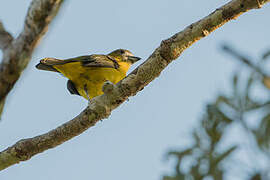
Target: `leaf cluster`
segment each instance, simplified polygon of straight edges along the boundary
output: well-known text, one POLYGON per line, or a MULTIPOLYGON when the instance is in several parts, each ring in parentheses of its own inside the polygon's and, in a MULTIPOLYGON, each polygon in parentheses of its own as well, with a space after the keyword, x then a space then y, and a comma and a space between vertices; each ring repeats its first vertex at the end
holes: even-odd
MULTIPOLYGON (((255 154, 265 156, 268 161, 270 168, 270 98, 269 94, 270 84, 270 76, 266 75, 270 72, 266 72, 267 60, 270 56, 270 51, 264 53, 260 59, 256 63, 252 60, 242 55, 231 47, 227 45, 223 45, 223 50, 241 62, 241 66, 246 65, 245 67, 233 75, 231 88, 231 92, 226 95, 219 95, 213 102, 206 105, 205 111, 198 126, 192 132, 192 137, 194 142, 192 146, 181 150, 170 151, 167 156, 176 158, 176 164, 174 170, 174 175, 168 176, 164 176, 162 180, 202 180, 215 179, 220 180, 225 179, 226 174, 233 170, 237 169, 237 176, 242 172, 238 169, 247 169, 249 173, 244 173, 243 179, 266 179, 270 177, 270 174, 267 169, 257 167, 254 169, 248 169, 244 163, 233 163, 239 160, 234 159, 233 153, 242 148, 243 150, 243 144, 234 144, 228 147, 223 147, 225 136, 232 132, 230 130, 238 126, 245 131, 245 136, 250 142, 249 150, 245 153, 256 152, 255 154), (254 116, 251 121, 256 122, 257 127, 252 127, 247 119, 254 116), (233 168, 225 168, 229 162, 233 168)), ((255 155, 248 154, 247 158, 255 155)), ((237 135, 230 134, 232 137, 237 135)))

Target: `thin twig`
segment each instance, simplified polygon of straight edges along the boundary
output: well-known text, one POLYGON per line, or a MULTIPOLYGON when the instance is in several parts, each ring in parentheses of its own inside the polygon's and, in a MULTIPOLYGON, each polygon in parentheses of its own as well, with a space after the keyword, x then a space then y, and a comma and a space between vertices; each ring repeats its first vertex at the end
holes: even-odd
POLYGON ((263 76, 263 77, 267 76, 260 67, 256 65, 249 59, 243 55, 236 51, 232 48, 227 45, 223 45, 222 47, 224 51, 231 55, 235 57, 236 59, 241 61, 252 69, 256 72, 263 76))
POLYGON ((0 49, 4 50, 5 49, 10 45, 13 40, 13 39, 12 35, 8 32, 6 30, 3 25, 1 21, 0 22, 0 49))

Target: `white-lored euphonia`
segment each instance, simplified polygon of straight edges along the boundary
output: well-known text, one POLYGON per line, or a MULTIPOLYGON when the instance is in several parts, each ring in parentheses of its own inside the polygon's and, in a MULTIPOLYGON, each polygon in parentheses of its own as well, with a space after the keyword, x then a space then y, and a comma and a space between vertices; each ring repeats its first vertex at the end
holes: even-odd
POLYGON ((122 49, 118 49, 106 55, 98 54, 89 55, 85 56, 81 56, 69 59, 63 60, 52 58, 45 58, 41 60, 39 64, 36 65, 37 69, 51 71, 60 73, 69 79, 67 83, 67 88, 71 94, 74 94, 82 96, 87 99, 90 99, 96 96, 103 94, 102 87, 105 81, 109 81, 115 84, 124 78, 131 65, 141 59, 141 58, 135 56, 128 50, 122 49))

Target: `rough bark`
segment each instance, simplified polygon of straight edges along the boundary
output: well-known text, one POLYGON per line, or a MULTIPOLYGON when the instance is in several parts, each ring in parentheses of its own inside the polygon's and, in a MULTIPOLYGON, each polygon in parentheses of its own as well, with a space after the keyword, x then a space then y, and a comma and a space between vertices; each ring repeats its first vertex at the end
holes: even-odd
POLYGON ((4 169, 16 163, 30 159, 32 156, 59 145, 75 136, 79 135, 90 127, 95 125, 100 120, 108 117, 113 109, 117 108, 121 104, 130 96, 134 96, 137 92, 141 91, 144 87, 160 75, 160 74, 170 62, 179 57, 182 52, 198 40, 208 35, 213 31, 227 22, 237 17, 248 10, 259 8, 270 0, 234 0, 217 9, 209 15, 195 23, 191 24, 182 31, 178 33, 166 40, 162 41, 161 45, 157 48, 147 60, 124 79, 115 85, 108 82, 104 84, 103 90, 104 94, 93 99, 88 107, 76 117, 68 122, 45 134, 31 138, 21 140, 12 146, 6 149, 0 153, 0 169, 4 169))
POLYGON ((6 97, 15 84, 19 78, 22 71, 25 69, 31 58, 32 53, 39 41, 45 33, 49 24, 55 16, 57 12, 63 1, 64 0, 33 0, 29 7, 25 21, 23 30, 17 38, 13 39, 11 35, 5 30, 1 22, 0 23, 0 47, 3 51, 3 57, 2 61, 0 65, 0 115, 3 109, 6 97))
POLYGON ((11 34, 5 30, 4 26, 3 25, 1 21, 0 24, 0 49, 5 50, 10 44, 13 40, 13 38, 11 34))

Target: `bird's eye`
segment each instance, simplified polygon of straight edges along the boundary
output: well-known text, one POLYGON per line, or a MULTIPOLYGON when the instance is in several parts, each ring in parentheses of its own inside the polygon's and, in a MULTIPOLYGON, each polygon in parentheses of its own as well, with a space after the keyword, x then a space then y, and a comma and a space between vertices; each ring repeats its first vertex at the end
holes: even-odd
POLYGON ((123 54, 126 52, 124 50, 120 50, 120 53, 123 54))

